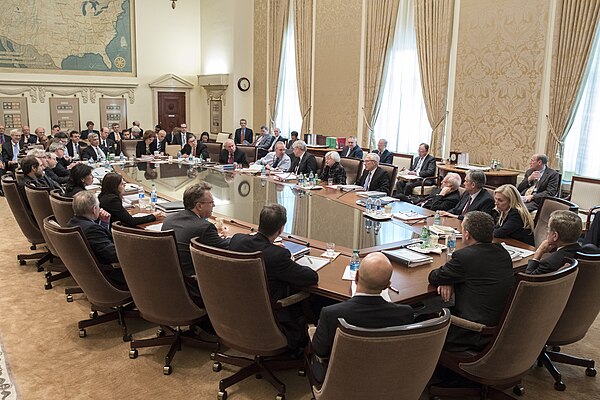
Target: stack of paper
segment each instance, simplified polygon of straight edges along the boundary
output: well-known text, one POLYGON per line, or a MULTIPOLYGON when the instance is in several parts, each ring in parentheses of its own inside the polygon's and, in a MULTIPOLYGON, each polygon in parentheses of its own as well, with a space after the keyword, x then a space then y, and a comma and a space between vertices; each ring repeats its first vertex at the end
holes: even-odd
POLYGON ((529 250, 516 247, 505 244, 507 243, 502 243, 503 247, 507 250, 510 255, 513 262, 518 261, 524 258, 531 256, 535 252, 529 250))
POLYGON ((428 217, 425 215, 420 214, 414 211, 402 211, 393 214, 393 217, 405 221, 411 221, 425 219, 428 217))
POLYGON ((427 264, 433 262, 433 258, 424 254, 420 254, 405 248, 394 250, 386 250, 382 251, 388 258, 392 260, 400 263, 408 267, 415 267, 421 265, 427 264))

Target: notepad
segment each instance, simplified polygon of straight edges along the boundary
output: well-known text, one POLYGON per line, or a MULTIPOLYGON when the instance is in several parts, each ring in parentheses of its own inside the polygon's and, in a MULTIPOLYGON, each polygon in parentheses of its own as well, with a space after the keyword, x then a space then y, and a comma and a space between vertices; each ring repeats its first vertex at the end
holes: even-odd
POLYGON ((326 258, 305 255, 295 261, 299 264, 308 267, 316 271, 317 271, 326 265, 330 263, 330 259, 326 258))
POLYGON ((306 254, 310 253, 310 248, 305 245, 289 241, 282 241, 283 245, 289 250, 295 260, 299 259, 301 257, 306 254))
POLYGON ((406 248, 403 248, 395 250, 386 250, 382 251, 389 259, 397 262, 410 268, 434 262, 433 261, 433 258, 429 256, 412 251, 406 248))

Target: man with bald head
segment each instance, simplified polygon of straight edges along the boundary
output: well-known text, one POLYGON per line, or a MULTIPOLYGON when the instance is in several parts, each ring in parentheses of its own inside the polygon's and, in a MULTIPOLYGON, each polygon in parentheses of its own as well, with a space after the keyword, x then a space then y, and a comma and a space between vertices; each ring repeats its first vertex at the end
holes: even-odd
POLYGON ((338 318, 343 318, 350 324, 365 328, 379 328, 409 324, 414 321, 414 310, 409 306, 386 302, 380 293, 388 288, 392 274, 392 265, 385 255, 379 252, 375 252, 367 255, 362 261, 356 275, 356 292, 352 298, 345 302, 329 306, 322 309, 316 331, 312 339, 312 348, 317 360, 312 366, 314 377, 322 383, 326 366, 326 359, 330 356, 338 322, 338 318))
POLYGON ((523 181, 519 184, 517 188, 521 194, 528 210, 531 212, 538 209, 544 198, 558 196, 560 187, 560 176, 558 172, 552 169, 547 166, 548 158, 545 154, 533 154, 530 159, 530 167, 526 172, 523 181))

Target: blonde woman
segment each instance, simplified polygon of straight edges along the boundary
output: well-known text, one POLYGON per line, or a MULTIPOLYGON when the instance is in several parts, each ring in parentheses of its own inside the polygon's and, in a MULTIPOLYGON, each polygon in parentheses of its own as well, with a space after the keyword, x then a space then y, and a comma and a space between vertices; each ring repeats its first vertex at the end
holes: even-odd
POLYGON ((520 194, 514 185, 505 184, 495 189, 494 194, 495 206, 499 216, 498 221, 494 230, 494 237, 503 238, 512 238, 532 246, 534 245, 534 238, 532 233, 533 227, 533 219, 522 200, 520 194))

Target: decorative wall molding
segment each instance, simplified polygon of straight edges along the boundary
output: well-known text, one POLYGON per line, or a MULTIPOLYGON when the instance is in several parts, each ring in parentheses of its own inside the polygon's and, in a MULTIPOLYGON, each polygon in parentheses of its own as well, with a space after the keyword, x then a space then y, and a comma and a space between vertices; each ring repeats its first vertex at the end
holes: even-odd
POLYGON ((16 81, 0 80, 0 94, 29 96, 32 103, 45 103, 47 93, 51 96, 57 95, 62 96, 78 96, 82 99, 83 103, 96 103, 97 96, 108 96, 113 97, 117 96, 128 97, 130 105, 135 103, 135 90, 138 84, 117 84, 103 83, 71 82, 55 82, 33 81, 16 81))
POLYGON ((189 127, 192 123, 191 118, 190 94, 194 87, 194 84, 174 74, 169 73, 161 76, 147 85, 152 89, 153 103, 153 120, 158 121, 158 92, 185 92, 186 102, 185 106, 186 108, 187 123, 189 127))

